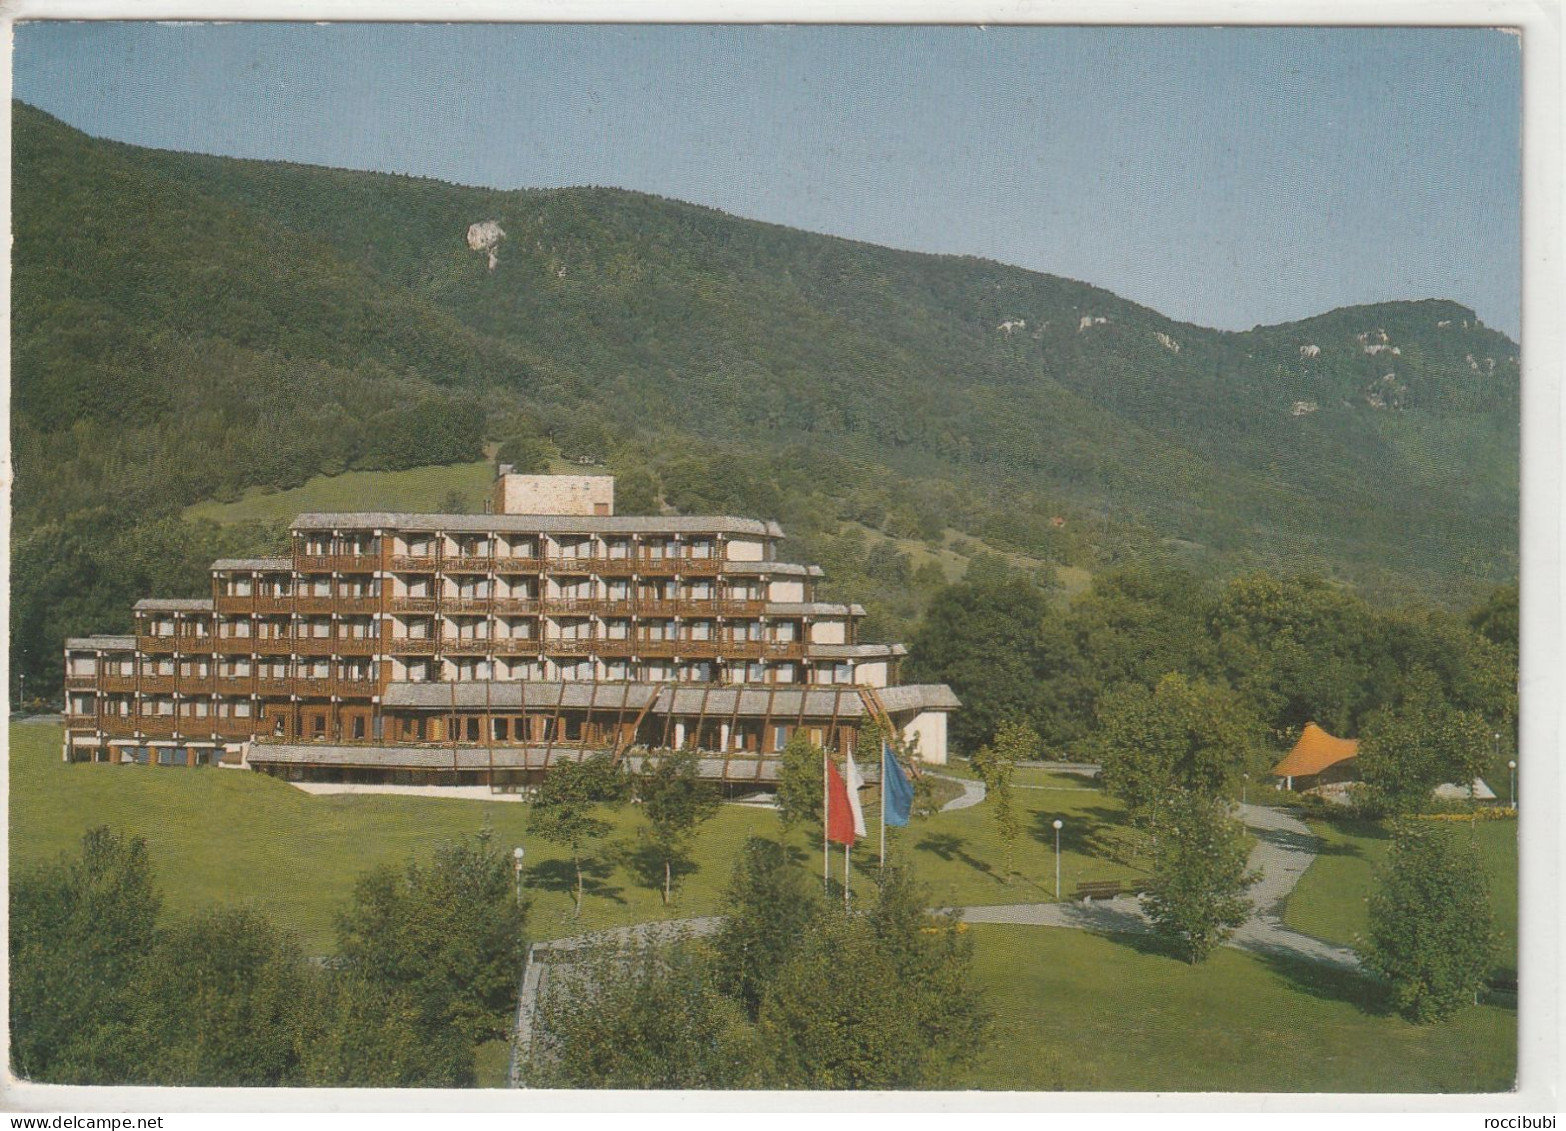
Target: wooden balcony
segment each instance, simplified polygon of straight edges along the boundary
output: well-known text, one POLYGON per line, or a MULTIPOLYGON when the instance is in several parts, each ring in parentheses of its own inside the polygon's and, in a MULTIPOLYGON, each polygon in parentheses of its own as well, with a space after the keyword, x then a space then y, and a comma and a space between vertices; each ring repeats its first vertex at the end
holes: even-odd
POLYGON ((498 638, 491 641, 493 654, 497 656, 526 655, 536 655, 540 653, 542 642, 535 638, 498 638))
POLYGON ((67 690, 95 690, 98 685, 99 675, 66 675, 65 680, 65 686, 67 690))
POLYGON ((489 555, 474 555, 446 554, 441 561, 441 567, 445 573, 466 572, 488 573, 493 571, 496 559, 489 555))
POLYGON ((623 650, 638 656, 671 657, 684 654, 681 649, 682 641, 667 639, 636 639, 628 641, 614 641, 619 646, 616 651, 623 650))
POLYGON ((253 611, 259 614, 288 614, 293 612, 295 599, 292 595, 284 596, 276 596, 266 595, 254 597, 253 611))
POLYGON ((98 721, 98 716, 96 712, 88 713, 80 713, 73 711, 68 711, 65 716, 65 724, 68 729, 97 729, 98 721))
POLYGON ((381 640, 378 634, 364 637, 337 637, 331 642, 334 646, 332 654, 341 655, 373 655, 381 651, 381 640))
POLYGON ((436 555, 395 555, 390 560, 390 568, 395 572, 404 572, 427 573, 434 572, 439 568, 440 558, 436 555))
POLYGON ((442 597, 441 602, 441 611, 448 614, 467 614, 471 615, 486 614, 490 612, 493 598, 487 597, 442 597))
POLYGON ((425 655, 432 654, 438 649, 438 638, 389 637, 383 641, 383 650, 389 655, 425 655))
POLYGON ((495 598, 492 604, 493 612, 500 615, 538 615, 542 610, 543 603, 535 598, 495 598))
POLYGON ((248 615, 254 611, 257 598, 253 595, 235 595, 218 593, 214 598, 214 611, 220 614, 241 615, 248 615))
POLYGON ((215 677, 211 675, 203 676, 193 676, 177 676, 175 687, 181 695, 204 697, 209 696, 215 691, 215 677))
POLYGON ((172 737, 178 732, 178 721, 172 716, 136 716, 130 721, 134 723, 134 730, 139 731, 143 736, 151 738, 172 737))
POLYGON ((338 642, 334 637, 296 637, 291 642, 290 650, 292 654, 304 656, 323 656, 336 654, 336 646, 338 642))
POLYGON ((441 639, 441 651, 446 654, 459 655, 480 655, 489 653, 493 642, 490 638, 458 637, 443 635, 441 639))
POLYGON ((604 572, 604 568, 612 562, 608 557, 590 555, 586 556, 552 555, 542 560, 549 571, 557 573, 595 573, 604 572))
POLYGON ((137 636, 137 651, 145 653, 170 654, 176 650, 176 636, 171 635, 167 636, 137 636))
POLYGON ((137 719, 131 715, 105 714, 101 717, 100 728, 108 735, 118 737, 130 736, 136 728, 137 719))
POLYGON ((286 642, 271 638, 264 640, 254 637, 232 637, 220 636, 213 639, 211 651, 221 655, 248 655, 266 652, 268 645, 276 645, 286 649, 286 642))
POLYGON ((497 556, 491 560, 494 572, 501 574, 536 574, 543 568, 543 560, 535 556, 525 557, 497 556))
POLYGON ((137 686, 136 676, 114 675, 106 674, 102 677, 101 690, 106 693, 131 693, 135 691, 137 686))
POLYGON ((359 680, 339 679, 337 683, 337 695, 346 698, 369 698, 377 693, 378 685, 375 680, 359 680))
POLYGON ((256 695, 267 698, 285 698, 292 694, 293 680, 286 677, 280 678, 261 677, 256 680, 255 687, 256 695))
POLYGON ((381 556, 378 552, 369 554, 297 555, 294 567, 301 572, 374 572, 381 567, 381 556))
POLYGON ((154 676, 142 675, 139 680, 138 690, 147 694, 172 694, 175 688, 175 676, 154 676))
POLYGON ((255 676, 219 676, 215 678, 213 689, 217 694, 228 696, 248 696, 253 693, 256 685, 255 676))
POLYGON ((380 612, 382 607, 382 600, 380 596, 340 596, 335 599, 334 611, 341 615, 368 614, 374 614, 380 612))
POLYGON ((294 599, 294 610, 301 614, 326 615, 339 610, 338 599, 329 595, 301 594, 294 599))
POLYGON ((553 616, 566 615, 593 615, 624 607, 624 603, 614 601, 601 597, 549 597, 542 602, 542 610, 545 614, 553 616))
POLYGON ((334 681, 330 678, 299 678, 294 681, 294 693, 301 696, 326 697, 333 694, 334 681))
POLYGON ((567 639, 547 639, 542 642, 542 652, 546 654, 575 655, 586 655, 596 653, 602 641, 595 637, 567 639))
POLYGON ((391 611, 407 613, 433 613, 437 610, 439 602, 437 598, 430 596, 395 596, 390 599, 389 606, 391 611))

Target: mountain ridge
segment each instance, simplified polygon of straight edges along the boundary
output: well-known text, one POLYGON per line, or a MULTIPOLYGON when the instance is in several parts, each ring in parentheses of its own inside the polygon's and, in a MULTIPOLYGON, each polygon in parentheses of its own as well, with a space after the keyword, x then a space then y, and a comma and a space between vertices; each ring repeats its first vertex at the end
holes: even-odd
POLYGON ((1460 304, 1442 299, 1365 304, 1241 332, 1183 323, 1093 285, 980 258, 892 249, 617 188, 485 190, 426 178, 179 153, 100 141, 19 103, 14 106, 13 440, 18 540, 80 522, 164 519, 186 505, 258 486, 294 487, 315 473, 475 459, 482 444, 535 433, 561 455, 601 459, 619 474, 646 477, 656 498, 681 510, 724 504, 782 520, 825 559, 845 522, 930 539, 949 529, 1042 559, 1095 568, 1173 543, 1195 546, 1199 567, 1220 572, 1286 563, 1384 593, 1438 591, 1460 599, 1517 570, 1518 348, 1460 304), (493 219, 505 230, 494 269, 464 241, 468 225, 493 219))

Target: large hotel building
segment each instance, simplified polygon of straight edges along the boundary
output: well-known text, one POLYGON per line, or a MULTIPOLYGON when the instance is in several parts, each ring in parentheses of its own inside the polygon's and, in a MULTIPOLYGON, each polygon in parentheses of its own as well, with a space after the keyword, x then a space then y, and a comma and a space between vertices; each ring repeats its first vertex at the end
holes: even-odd
POLYGON ((960 705, 945 685, 899 685, 900 645, 857 642, 862 607, 816 601, 817 567, 776 561, 777 524, 731 517, 615 517, 610 476, 518 476, 502 465, 485 515, 360 513, 300 515, 292 525, 289 557, 215 561, 210 599, 145 599, 135 606, 135 635, 76 638, 66 641, 66 760, 172 765, 237 764, 299 780, 517 786, 534 780, 554 763, 603 750, 637 759, 640 749, 697 749, 705 776, 737 785, 775 782, 780 749, 800 730, 828 749, 849 750, 867 718, 897 729, 927 762, 946 760, 946 713, 960 705))

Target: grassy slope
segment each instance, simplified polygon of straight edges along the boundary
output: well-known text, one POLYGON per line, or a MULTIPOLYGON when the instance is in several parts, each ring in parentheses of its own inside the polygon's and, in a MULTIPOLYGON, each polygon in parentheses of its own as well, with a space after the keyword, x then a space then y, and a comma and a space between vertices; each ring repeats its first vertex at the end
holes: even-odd
POLYGON ((974 926, 979 978, 997 1023, 983 1061, 958 1082, 959 1087, 1041 1090, 1334 1091, 1456 1092, 1510 1089, 1516 1071, 1516 1011, 1495 1004, 1466 1010, 1444 1025, 1420 1026, 1365 1010, 1363 985, 1355 977, 1272 965, 1260 958, 1224 949, 1196 968, 1117 939, 1075 931, 982 925, 974 926))
MULTIPOLYGON (((299 933, 312 954, 333 949, 333 917, 362 871, 427 852, 434 844, 491 827, 501 844, 526 846, 527 882, 534 899, 529 935, 544 938, 663 917, 712 914, 738 848, 749 835, 777 836, 777 819, 771 811, 728 805, 700 832, 679 901, 670 913, 632 861, 645 824, 629 809, 607 815, 615 828, 587 873, 588 896, 580 920, 571 917, 571 867, 566 853, 526 833, 527 808, 519 803, 370 795, 312 796, 264 775, 223 769, 173 770, 134 766, 66 765, 59 760, 60 731, 57 726, 21 725, 10 728, 11 846, 13 865, 24 866, 74 851, 83 830, 102 824, 147 837, 170 909, 186 913, 212 902, 246 901, 299 933)), ((1002 855, 987 808, 940 814, 905 830, 891 830, 892 850, 909 849, 936 902, 951 905, 1048 900, 1053 895, 1052 835, 1047 823, 1059 814, 1068 822, 1062 862, 1063 882, 1130 875, 1126 866, 1093 857, 1113 840, 1116 804, 1100 795, 1029 790, 1018 794, 1025 833, 1015 853, 1017 876, 1008 884, 997 873, 1002 855)), ((813 870, 820 866, 819 842, 801 831, 790 838, 813 870)), ((875 828, 855 858, 867 866, 874 859, 875 828)), ((841 856, 833 856, 834 875, 840 875, 841 856)))
MULTIPOLYGON (((1311 821, 1312 830, 1324 840, 1324 850, 1312 864, 1287 903, 1284 920, 1291 927, 1333 942, 1351 944, 1367 930, 1367 900, 1375 885, 1374 873, 1384 860, 1390 842, 1380 823, 1311 821)), ((1491 897, 1498 937, 1496 973, 1515 978, 1517 969, 1518 925, 1518 848, 1516 823, 1511 821, 1480 822, 1474 828, 1491 885, 1491 897)))
POLYGON ((458 465, 417 467, 402 471, 355 471, 333 476, 315 476, 296 489, 280 491, 249 489, 238 502, 203 502, 184 509, 185 518, 231 524, 250 522, 288 522, 303 512, 400 511, 435 514, 448 493, 459 492, 475 507, 487 492, 494 478, 494 465, 486 460, 458 465))
MULTIPOLYGON (((998 1022, 986 1057, 961 1086, 1028 1089, 1479 1090, 1506 1087, 1515 1068, 1515 1014, 1497 1006, 1467 1011, 1449 1025, 1421 1028, 1362 1011, 1354 983, 1322 981, 1227 950, 1199 969, 1087 932, 977 925, 978 973, 998 1022)), ((312 797, 274 780, 246 772, 70 765, 58 761, 59 727, 21 724, 10 729, 12 867, 24 867, 73 850, 81 831, 102 822, 147 837, 169 907, 183 913, 214 901, 247 901, 300 933, 312 954, 333 949, 332 919, 362 868, 397 863, 443 839, 492 827, 501 843, 527 845, 534 939, 664 915, 656 894, 621 864, 595 868, 583 918, 571 919, 567 860, 526 833, 523 804, 366 796, 312 797)), ((917 868, 941 904, 1048 899, 1053 865, 1048 821, 1058 814, 1067 821, 1063 882, 1127 874, 1127 870, 1096 855, 1114 835, 1114 802, 1075 788, 1019 790, 1027 835, 1017 854, 1021 877, 1006 885, 992 871, 1000 854, 987 807, 940 815, 893 835, 912 846, 917 868)), ((776 818, 768 811, 729 806, 701 834, 676 915, 709 913, 743 836, 777 834, 776 818)), ((500 1087, 504 1080, 505 1048, 493 1042, 480 1050, 481 1084, 500 1087)), ((638 820, 625 812, 614 816, 613 845, 634 844, 638 820)), ((812 837, 798 832, 791 838, 812 870, 819 862, 812 837)))

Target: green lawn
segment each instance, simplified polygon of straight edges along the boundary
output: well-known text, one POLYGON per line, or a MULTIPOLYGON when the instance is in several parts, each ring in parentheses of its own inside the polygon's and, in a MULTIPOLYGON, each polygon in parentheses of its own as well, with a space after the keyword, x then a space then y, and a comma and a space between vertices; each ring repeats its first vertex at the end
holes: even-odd
POLYGON ((437 512, 446 496, 454 491, 462 495, 470 508, 477 509, 494 479, 494 466, 489 461, 445 466, 427 466, 392 472, 355 471, 333 476, 314 476, 298 488, 282 491, 250 489, 235 503, 202 502, 188 507, 183 514, 187 519, 232 524, 251 522, 288 522, 301 513, 371 511, 437 512))
POLYGON ((957 1083, 959 1087, 1026 1090, 1319 1091, 1463 1092, 1507 1090, 1513 1085, 1516 1060, 1516 1010, 1492 1005, 1466 1009, 1445 1025, 1417 1026, 1367 1008, 1364 986, 1351 974, 1282 965, 1226 948, 1196 968, 1120 939, 1075 930, 976 924, 977 973, 996 1024, 982 1062, 957 1083))
MULTIPOLYGON (((1325 845, 1287 902, 1284 919, 1288 926, 1336 943, 1351 944, 1367 930, 1368 897, 1375 886, 1374 871, 1383 861, 1390 842, 1380 822, 1311 820, 1311 828, 1325 845)), ((1490 881, 1491 902, 1499 938, 1495 975, 1516 978, 1517 965, 1518 913, 1518 858, 1517 825, 1514 820, 1481 821, 1472 826, 1490 881)), ((1454 822, 1454 830, 1466 836, 1470 825, 1454 822)))
MULTIPOLYGON (((984 1060, 962 1086, 1013 1089, 1468 1090, 1506 1087, 1515 1061, 1515 1014, 1495 1005, 1466 1011, 1448 1025, 1420 1028, 1362 1010, 1358 982, 1315 970, 1290 969, 1226 949, 1196 969, 1129 943, 1072 930, 977 925, 978 974, 998 1023, 984 1060)), ((10 814, 13 869, 75 851, 81 831, 100 823, 147 837, 169 909, 184 913, 214 902, 247 902, 297 932, 311 953, 328 954, 334 947, 332 924, 359 871, 379 863, 398 864, 441 841, 491 827, 502 845, 527 847, 530 938, 541 939, 662 916, 710 914, 744 837, 778 834, 778 818, 768 810, 726 805, 700 835, 678 905, 666 913, 651 881, 639 878, 634 859, 642 823, 632 808, 610 815, 616 830, 591 868, 588 899, 580 921, 571 917, 569 860, 526 832, 526 805, 372 795, 313 797, 274 779, 245 771, 63 764, 56 724, 10 727, 10 814)), ((1134 874, 1106 856, 1117 845, 1119 806, 1098 792, 1018 790, 1025 832, 1015 858, 1020 875, 1007 884, 998 873, 1001 854, 989 806, 938 815, 891 834, 892 852, 910 855, 937 903, 951 905, 1045 900, 1053 889, 1053 818, 1065 820, 1063 883, 1134 874)), ((492 1042, 478 1050, 482 1085, 502 1086, 507 1059, 503 1042, 492 1042)), ((870 839, 854 853, 856 886, 867 895, 877 843, 873 806, 870 839)), ((820 868, 818 833, 797 830, 789 839, 813 875, 820 868)), ((833 877, 840 875, 841 854, 833 854, 833 877)))
MULTIPOLYGON (((587 897, 580 919, 572 917, 572 872, 567 854, 527 833, 527 806, 511 801, 486 802, 377 795, 310 796, 276 779, 245 771, 62 763, 59 757, 60 727, 28 724, 11 726, 11 846, 13 866, 24 866, 75 851, 82 831, 101 824, 146 837, 169 908, 185 913, 215 902, 246 902, 297 932, 311 953, 328 953, 334 946, 333 921, 361 871, 382 863, 399 864, 439 843, 491 827, 502 846, 524 845, 527 855, 526 885, 534 901, 528 927, 530 938, 547 938, 673 915, 703 915, 715 912, 730 866, 748 835, 778 836, 780 824, 772 811, 728 804, 702 830, 691 853, 694 870, 684 877, 676 905, 666 910, 658 896, 661 863, 638 857, 646 826, 633 807, 605 814, 615 828, 587 865, 587 897)), ((1015 852, 1015 876, 1007 883, 1000 873, 1002 854, 988 806, 934 816, 888 834, 890 851, 908 853, 938 904, 950 905, 1040 901, 1053 897, 1053 817, 1066 820, 1061 871, 1067 890, 1076 880, 1126 877, 1134 870, 1095 855, 1114 847, 1118 805, 1100 794, 1017 791, 1024 830, 1015 852)), ((853 853, 855 886, 865 890, 880 845, 873 800, 869 806, 870 837, 853 853)), ((798 829, 789 839, 813 874, 821 867, 819 833, 798 829)), ((841 875, 841 852, 835 849, 830 870, 834 881, 841 875)))

